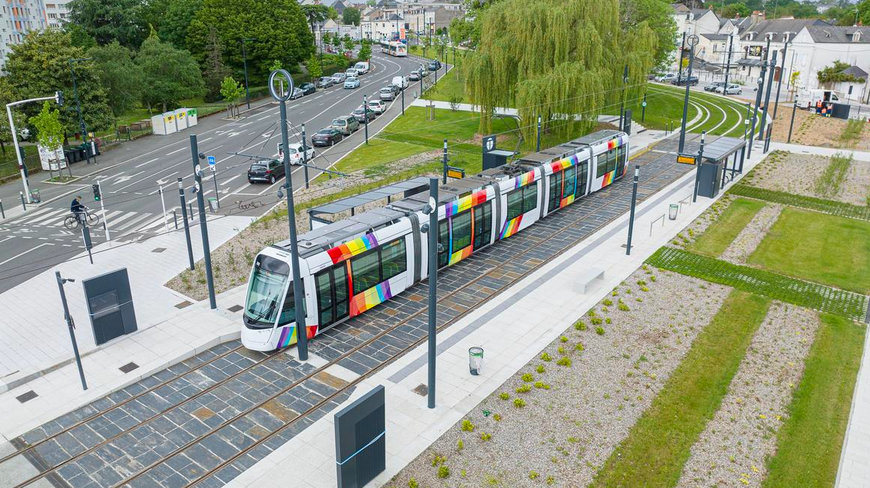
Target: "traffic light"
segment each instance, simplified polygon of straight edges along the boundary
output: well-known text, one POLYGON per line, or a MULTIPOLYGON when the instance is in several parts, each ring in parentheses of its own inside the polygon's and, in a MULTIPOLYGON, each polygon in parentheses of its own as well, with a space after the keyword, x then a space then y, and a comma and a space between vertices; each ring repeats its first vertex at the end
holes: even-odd
POLYGON ((93 193, 94 197, 94 201, 100 201, 101 199, 100 186, 99 184, 92 184, 93 193))

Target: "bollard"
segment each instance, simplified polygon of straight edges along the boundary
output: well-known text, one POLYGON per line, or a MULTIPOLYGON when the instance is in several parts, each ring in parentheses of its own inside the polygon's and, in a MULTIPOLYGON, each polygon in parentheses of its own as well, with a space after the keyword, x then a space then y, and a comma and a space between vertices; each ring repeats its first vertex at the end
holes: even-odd
POLYGON ((3 208, 2 201, 1 199, 0 202, 0 215, 2 215, 2 219, 5 219, 5 212, 3 208))
POLYGON ((173 218, 174 222, 175 230, 179 230, 178 229, 177 212, 174 208, 173 211, 173 218))
POLYGON ((26 204, 23 192, 20 191, 19 193, 22 206, 24 211, 26 211, 26 204))
POLYGON ((188 203, 189 207, 189 216, 191 221, 193 221, 193 216, 192 203, 188 203))

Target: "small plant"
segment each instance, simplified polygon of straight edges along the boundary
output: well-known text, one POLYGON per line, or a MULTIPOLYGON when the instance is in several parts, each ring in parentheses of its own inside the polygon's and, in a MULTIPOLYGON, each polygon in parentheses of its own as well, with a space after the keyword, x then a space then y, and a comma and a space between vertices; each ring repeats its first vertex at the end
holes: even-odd
POLYGON ((579 442, 579 438, 578 440, 577 438, 572 436, 573 437, 568 437, 567 440, 570 443, 575 443, 579 442))
POLYGON ((499 398, 503 400, 507 400, 510 399, 510 395, 506 392, 503 392, 499 394, 499 398))
POLYGON ((645 292, 649 292, 650 290, 649 288, 645 286, 642 286, 640 287, 641 291, 645 292))
POLYGON ((604 321, 599 317, 595 317, 590 320, 593 325, 599 325, 604 321))
POLYGON ((636 297, 636 301, 639 302, 643 302, 643 299, 640 297, 636 297))
POLYGON ((595 331, 596 331, 596 334, 601 335, 603 336, 605 333, 604 327, 598 326, 595 331))
POLYGON ((595 317, 596 315, 596 311, 594 309, 590 309, 587 313, 588 316, 591 317, 595 317))
POLYGON ((609 325, 613 322, 612 321, 611 318, 607 317, 606 319, 605 317, 605 323, 609 325))
POLYGON ((491 434, 483 432, 482 432, 480 437, 482 441, 486 441, 490 440, 491 436, 491 434))
POLYGON ((555 478, 551 475, 546 478, 546 483, 549 485, 551 485, 555 483, 555 478))
MULTIPOLYGON (((582 321, 578 321, 574 323, 574 328, 579 331, 585 331, 587 328, 586 323, 582 321)), ((870 197, 867 198, 870 199, 870 197)))
POLYGON ((575 350, 579 352, 581 352, 585 350, 585 348, 583 344, 581 343, 577 343, 575 346, 575 350))
POLYGON ((546 383, 539 381, 538 381, 534 383, 534 387, 540 389, 548 390, 550 389, 550 385, 546 383))
POLYGON ((457 450, 460 451, 464 449, 464 443, 462 439, 459 439, 457 443, 457 450))
POLYGON ((526 383, 517 388, 516 389, 516 393, 520 394, 529 392, 531 390, 531 386, 530 385, 526 383))
POLYGON ((440 455, 436 455, 433 459, 431 463, 433 467, 440 465, 442 465, 446 462, 446 458, 440 455))
POLYGON ((560 346, 557 348, 557 352, 561 355, 565 355, 566 354, 566 350, 565 350, 564 346, 560 346))
POLYGON ((613 301, 609 299, 604 299, 602 303, 606 306, 612 306, 613 302, 613 301))
POLYGON ((520 398, 516 398, 513 403, 516 408, 522 408, 526 406, 526 402, 522 399, 520 398))
POLYGON ((522 375, 521 379, 525 382, 530 382, 534 381, 534 378, 532 374, 530 373, 526 373, 522 375))
POLYGON ((646 281, 642 280, 639 280, 635 283, 640 286, 645 286, 647 284, 646 281))
POLYGON ((443 479, 447 478, 450 476, 450 472, 449 468, 445 465, 441 465, 438 469, 438 473, 437 474, 438 478, 443 479))
POLYGON ((564 343, 569 341, 568 337, 567 337, 563 335, 563 336, 560 337, 560 342, 564 343))
POLYGON ((529 479, 534 480, 538 478, 540 476, 539 473, 533 470, 529 472, 529 479))
POLYGON ((470 420, 466 419, 464 419, 461 424, 461 431, 471 432, 474 431, 475 426, 474 425, 470 420))
POLYGON ((499 414, 497 413, 493 415, 493 419, 497 422, 499 422, 502 418, 503 417, 499 414))
POLYGON ((416 479, 412 477, 412 478, 409 479, 408 483, 408 487, 411 488, 419 488, 419 484, 416 480, 416 479))
POLYGON ((621 311, 629 311, 630 309, 625 303, 621 302, 618 305, 618 309, 621 311))
POLYGON ((656 277, 653 275, 652 275, 649 277, 651 282, 656 282, 656 277))
POLYGON ((536 372, 540 374, 542 374, 546 372, 544 365, 538 365, 536 368, 536 372))
POLYGON ((541 356, 540 359, 546 362, 550 362, 552 359, 552 358, 548 353, 544 352, 541 356))
POLYGON ((571 359, 566 356, 561 357, 557 362, 558 365, 563 366, 570 367, 571 365, 571 359))

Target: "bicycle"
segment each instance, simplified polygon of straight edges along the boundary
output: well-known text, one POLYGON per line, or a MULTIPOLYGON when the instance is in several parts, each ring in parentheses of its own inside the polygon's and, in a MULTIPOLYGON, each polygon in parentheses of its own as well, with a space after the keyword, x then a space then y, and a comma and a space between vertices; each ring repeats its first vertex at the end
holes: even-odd
POLYGON ((98 225, 100 221, 99 216, 94 213, 91 213, 88 208, 84 208, 84 210, 78 215, 74 213, 66 217, 64 221, 64 227, 70 230, 75 230, 81 227, 83 222, 85 221, 87 226, 92 227, 98 225))

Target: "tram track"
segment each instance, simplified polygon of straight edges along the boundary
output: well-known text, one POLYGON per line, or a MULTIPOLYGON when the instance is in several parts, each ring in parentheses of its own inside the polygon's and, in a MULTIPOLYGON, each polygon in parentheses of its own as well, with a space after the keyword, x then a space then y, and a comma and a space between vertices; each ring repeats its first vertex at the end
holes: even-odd
MULTIPOLYGON (((109 486, 124 486, 140 479, 155 468, 250 414, 305 384, 333 365, 337 364, 368 347, 427 312, 423 307, 401 320, 395 325, 384 329, 341 354, 324 365, 306 373, 275 393, 217 425, 211 426, 209 431, 195 437, 153 462, 130 474, 109 486)), ((251 451, 300 422, 376 372, 411 351, 426 339, 425 333, 422 337, 411 340, 409 344, 347 384, 326 395, 317 395, 322 397, 311 406, 248 445, 234 455, 228 457, 188 482, 188 486, 197 484, 251 451)), ((256 363, 197 394, 156 414, 137 424, 136 429, 149 424, 157 418, 225 385, 233 378, 244 373, 254 374, 255 368, 283 353, 266 356, 256 363)), ((111 443, 128 432, 125 431, 63 461, 18 484, 16 488, 27 486, 41 479, 61 477, 56 473, 63 467, 111 443)), ((534 272, 536 265, 506 283, 483 300, 467 308, 437 327, 439 331, 444 330, 534 272)), ((439 302, 442 306, 458 293, 471 289, 484 278, 494 278, 494 273, 501 271, 497 263, 483 262, 489 269, 439 298, 439 302)), ((534 243, 540 245, 561 237, 564 231, 580 224, 597 208, 593 208, 588 212, 579 212, 576 217, 567 219, 565 223, 552 231, 549 236, 534 243)), ((556 258, 590 235, 607 225, 608 221, 600 224, 583 236, 560 248, 549 259, 556 258)), ((535 250, 537 246, 531 246, 511 258, 517 262, 527 262, 522 258, 535 250)), ((644 178, 654 181, 671 169, 667 167, 644 178)))

